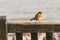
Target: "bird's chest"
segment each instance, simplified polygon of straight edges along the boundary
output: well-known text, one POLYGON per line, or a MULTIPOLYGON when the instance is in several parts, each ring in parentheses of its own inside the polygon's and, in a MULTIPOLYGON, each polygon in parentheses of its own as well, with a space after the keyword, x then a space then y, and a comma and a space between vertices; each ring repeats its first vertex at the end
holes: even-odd
POLYGON ((42 19, 42 14, 38 14, 38 19, 42 19))

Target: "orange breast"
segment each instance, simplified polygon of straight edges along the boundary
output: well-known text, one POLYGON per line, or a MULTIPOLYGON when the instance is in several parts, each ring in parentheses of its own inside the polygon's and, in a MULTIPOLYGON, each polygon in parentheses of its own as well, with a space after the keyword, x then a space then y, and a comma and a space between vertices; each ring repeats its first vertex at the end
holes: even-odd
POLYGON ((42 14, 38 14, 38 19, 42 19, 42 14))

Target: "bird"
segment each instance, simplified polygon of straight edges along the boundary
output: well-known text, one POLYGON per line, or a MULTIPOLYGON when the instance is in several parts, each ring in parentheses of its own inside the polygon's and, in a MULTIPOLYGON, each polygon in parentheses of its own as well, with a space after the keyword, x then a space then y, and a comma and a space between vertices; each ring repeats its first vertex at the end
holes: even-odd
POLYGON ((43 12, 38 12, 35 16, 34 18, 30 19, 31 21, 34 20, 41 20, 43 16, 42 13, 43 12))

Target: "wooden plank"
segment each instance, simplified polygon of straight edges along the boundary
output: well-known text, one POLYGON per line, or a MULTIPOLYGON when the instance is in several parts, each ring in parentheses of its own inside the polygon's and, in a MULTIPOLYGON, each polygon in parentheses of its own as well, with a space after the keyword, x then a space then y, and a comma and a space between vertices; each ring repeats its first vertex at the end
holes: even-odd
POLYGON ((0 40, 7 40, 7 36, 6 33, 7 35, 6 31, 7 33, 6 26, 6 16, 0 16, 0 40))
POLYGON ((31 36, 31 40, 38 40, 38 38, 37 33, 33 33, 32 31, 31 36))
POLYGON ((16 40, 22 40, 22 33, 16 33, 16 40))
POLYGON ((46 32, 46 40, 53 40, 53 35, 52 37, 53 33, 51 32, 46 32))
POLYGON ((46 23, 41 23, 41 25, 38 21, 37 23, 35 22, 30 23, 32 22, 18 22, 20 23, 16 22, 18 23, 11 22, 9 23, 8 21, 8 25, 7 25, 9 30, 7 31, 10 32, 60 32, 60 23, 56 24, 57 23, 53 23, 53 24, 49 22, 45 24, 46 23))
POLYGON ((33 25, 33 24, 37 25, 41 24, 39 25, 43 24, 41 25, 46 24, 51 25, 56 24, 60 25, 60 22, 38 22, 40 21, 36 22, 38 21, 32 22, 34 21, 28 22, 17 22, 13 21, 15 22, 6 22, 9 24, 18 24, 29 25, 33 25))

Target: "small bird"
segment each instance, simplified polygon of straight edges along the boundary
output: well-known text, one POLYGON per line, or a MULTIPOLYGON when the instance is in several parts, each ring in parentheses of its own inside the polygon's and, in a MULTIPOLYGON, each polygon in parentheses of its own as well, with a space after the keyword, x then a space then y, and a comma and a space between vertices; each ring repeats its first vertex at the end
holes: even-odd
POLYGON ((35 16, 34 18, 30 19, 31 21, 34 20, 38 20, 42 19, 42 15, 43 17, 42 12, 38 12, 35 16))

